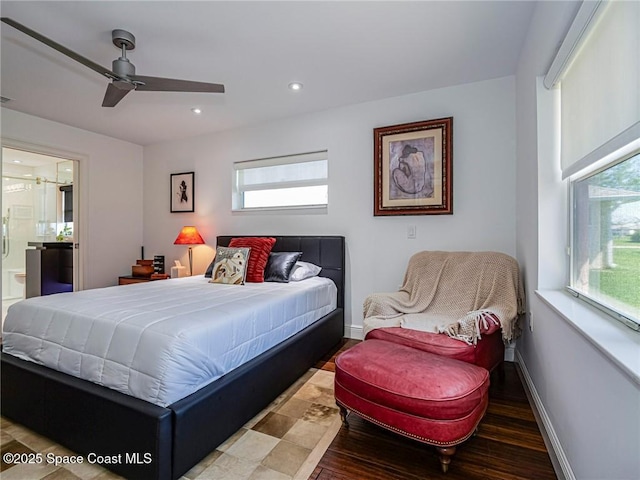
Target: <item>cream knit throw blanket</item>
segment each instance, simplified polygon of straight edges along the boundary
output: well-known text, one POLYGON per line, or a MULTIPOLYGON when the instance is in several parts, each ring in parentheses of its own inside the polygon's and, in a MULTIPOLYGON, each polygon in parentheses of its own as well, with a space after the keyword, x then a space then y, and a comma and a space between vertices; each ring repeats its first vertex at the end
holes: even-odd
POLYGON ((424 251, 413 255, 409 262, 402 287, 399 292, 372 294, 364 300, 364 336, 372 329, 393 326, 442 333, 474 345, 492 320, 491 313, 499 319, 504 341, 508 342, 519 335, 518 315, 524 312, 524 295, 517 261, 506 254, 495 252, 460 252, 424 251))

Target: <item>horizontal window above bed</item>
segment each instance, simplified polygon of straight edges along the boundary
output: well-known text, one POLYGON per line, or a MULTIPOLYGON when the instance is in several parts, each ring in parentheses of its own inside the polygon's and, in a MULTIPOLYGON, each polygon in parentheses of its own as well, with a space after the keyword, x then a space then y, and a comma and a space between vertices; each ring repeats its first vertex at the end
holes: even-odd
POLYGON ((309 153, 253 160, 234 163, 233 194, 232 205, 234 211, 268 209, 280 209, 306 207, 326 207, 328 203, 328 151, 322 151, 309 153))

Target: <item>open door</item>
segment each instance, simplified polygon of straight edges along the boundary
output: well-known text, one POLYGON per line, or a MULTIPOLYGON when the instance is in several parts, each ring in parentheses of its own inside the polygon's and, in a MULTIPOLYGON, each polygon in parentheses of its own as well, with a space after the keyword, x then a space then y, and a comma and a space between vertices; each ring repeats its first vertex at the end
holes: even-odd
POLYGON ((44 283, 60 283, 62 291, 77 290, 81 289, 80 241, 79 160, 63 156, 58 152, 48 152, 41 147, 7 144, 3 142, 2 155, 2 297, 3 314, 9 305, 26 297, 28 286, 34 291, 57 293, 56 287, 44 283), (44 252, 45 248, 63 250, 68 248, 59 271, 54 267, 35 264, 37 268, 29 274, 27 266, 27 257, 35 258, 33 251, 38 249, 44 252))

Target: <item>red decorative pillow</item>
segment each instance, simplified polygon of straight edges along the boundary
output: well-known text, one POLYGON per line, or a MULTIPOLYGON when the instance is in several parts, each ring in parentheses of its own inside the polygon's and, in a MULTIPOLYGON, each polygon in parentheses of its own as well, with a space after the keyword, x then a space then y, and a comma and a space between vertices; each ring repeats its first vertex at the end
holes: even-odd
POLYGON ((245 278, 246 282, 260 283, 264 282, 264 271, 271 251, 277 239, 270 237, 239 237, 237 238, 232 238, 229 244, 229 247, 237 248, 242 247, 247 247, 251 249, 248 262, 247 270, 245 278))

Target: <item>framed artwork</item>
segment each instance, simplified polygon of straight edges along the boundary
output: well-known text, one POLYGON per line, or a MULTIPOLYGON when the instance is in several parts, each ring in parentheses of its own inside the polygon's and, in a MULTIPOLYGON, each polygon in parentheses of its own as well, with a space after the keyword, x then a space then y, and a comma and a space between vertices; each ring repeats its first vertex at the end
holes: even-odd
POLYGON ((171 213, 182 212, 194 212, 194 172, 188 172, 184 173, 170 174, 170 190, 171 194, 170 201, 170 209, 171 213))
POLYGON ((374 129, 374 216, 397 215, 413 215, 452 214, 452 139, 453 117, 382 127, 374 129))

